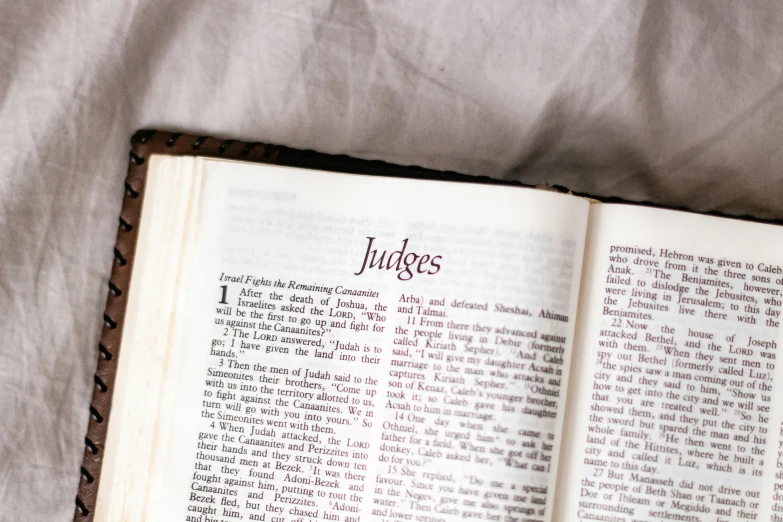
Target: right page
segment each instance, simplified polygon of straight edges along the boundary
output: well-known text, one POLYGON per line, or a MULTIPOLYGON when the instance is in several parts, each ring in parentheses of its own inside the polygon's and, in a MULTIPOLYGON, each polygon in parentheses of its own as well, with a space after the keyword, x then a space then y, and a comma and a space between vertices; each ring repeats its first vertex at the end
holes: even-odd
POLYGON ((783 306, 783 231, 781 227, 650 208, 619 205, 594 205, 591 209, 569 397, 554 521, 688 521, 783 520, 783 464, 779 456, 783 403, 777 355, 782 342, 780 325, 783 306))

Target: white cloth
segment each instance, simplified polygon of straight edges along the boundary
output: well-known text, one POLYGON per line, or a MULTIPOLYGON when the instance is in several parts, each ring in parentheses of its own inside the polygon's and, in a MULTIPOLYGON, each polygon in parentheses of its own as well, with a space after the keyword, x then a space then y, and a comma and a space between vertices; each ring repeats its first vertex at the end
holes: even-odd
POLYGON ((68 521, 72 516, 103 309, 126 167, 129 136, 138 128, 161 128, 252 140, 498 177, 563 184, 575 190, 708 210, 783 218, 782 132, 783 7, 760 2, 564 1, 535 2, 471 0, 431 2, 310 1, 62 0, 5 1, 0 4, 0 406, 0 520, 68 521))

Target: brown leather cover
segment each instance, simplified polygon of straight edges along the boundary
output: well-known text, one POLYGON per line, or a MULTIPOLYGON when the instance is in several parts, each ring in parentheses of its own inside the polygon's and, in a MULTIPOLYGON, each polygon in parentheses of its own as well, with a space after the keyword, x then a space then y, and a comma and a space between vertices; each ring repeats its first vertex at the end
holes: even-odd
POLYGON ((470 176, 449 172, 441 172, 415 167, 404 167, 377 161, 361 160, 344 156, 336 156, 259 143, 149 130, 137 132, 132 138, 129 166, 125 187, 125 195, 120 216, 107 302, 104 314, 104 325, 99 345, 98 364, 94 379, 95 383, 81 471, 81 480, 76 499, 75 522, 92 522, 98 491, 117 367, 121 357, 120 343, 127 301, 143 203, 148 160, 152 154, 203 156, 301 167, 332 171, 412 178, 478 182, 494 184, 520 184, 500 181, 485 177, 470 176))

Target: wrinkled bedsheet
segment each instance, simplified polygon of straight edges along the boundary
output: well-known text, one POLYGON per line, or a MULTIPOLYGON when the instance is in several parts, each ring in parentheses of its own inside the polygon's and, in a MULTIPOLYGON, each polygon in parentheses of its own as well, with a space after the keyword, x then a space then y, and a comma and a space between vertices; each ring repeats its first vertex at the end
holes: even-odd
POLYGON ((246 139, 536 183, 556 183, 587 193, 768 218, 782 218, 783 8, 761 2, 569 1, 536 2, 465 0, 446 2, 295 1, 75 0, 7 0, 0 7, 0 385, 0 521, 68 521, 72 516, 99 336, 131 134, 138 128, 159 128, 246 139))

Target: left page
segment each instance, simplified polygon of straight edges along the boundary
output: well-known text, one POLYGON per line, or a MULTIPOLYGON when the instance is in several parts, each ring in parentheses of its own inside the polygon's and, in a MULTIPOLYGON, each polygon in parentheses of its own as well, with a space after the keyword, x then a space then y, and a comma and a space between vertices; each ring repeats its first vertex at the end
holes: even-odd
MULTIPOLYGON (((111 439, 120 450, 148 436, 152 456, 123 464, 144 470, 136 484, 114 482, 104 488, 100 520, 195 521, 261 520, 270 522, 392 520, 443 521, 460 520, 549 521, 551 517, 589 203, 579 198, 528 189, 339 174, 204 159, 156 157, 150 167, 149 191, 169 172, 193 171, 199 187, 188 207, 191 236, 177 275, 181 290, 171 311, 173 322, 156 418, 111 439)), ((175 186, 168 197, 152 194, 141 220, 163 213, 177 196, 175 186)), ((147 370, 139 363, 123 380, 126 396, 147 370)), ((122 468, 123 458, 115 455, 111 467, 122 468)), ((163 227, 151 218, 143 226, 163 227)))

